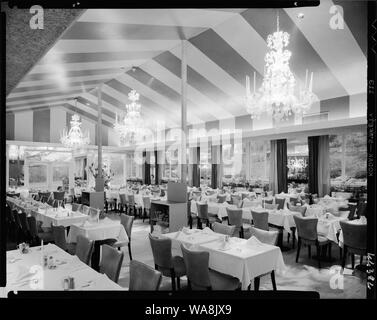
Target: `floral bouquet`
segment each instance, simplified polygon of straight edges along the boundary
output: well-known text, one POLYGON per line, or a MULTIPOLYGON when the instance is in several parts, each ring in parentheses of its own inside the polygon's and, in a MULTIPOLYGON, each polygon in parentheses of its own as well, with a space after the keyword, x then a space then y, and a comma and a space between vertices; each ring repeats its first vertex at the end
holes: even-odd
MULTIPOLYGON (((105 163, 102 168, 102 175, 101 175, 104 180, 104 185, 105 187, 109 187, 109 183, 115 174, 105 163)), ((95 167, 93 162, 88 168, 91 173, 95 179, 98 177, 99 173, 98 167, 95 167)))

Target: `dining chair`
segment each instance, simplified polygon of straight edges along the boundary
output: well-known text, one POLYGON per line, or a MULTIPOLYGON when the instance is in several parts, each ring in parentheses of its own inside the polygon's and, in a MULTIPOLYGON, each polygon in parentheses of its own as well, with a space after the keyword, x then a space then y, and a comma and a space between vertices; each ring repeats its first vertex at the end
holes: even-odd
POLYGON ((296 261, 297 264, 300 252, 301 246, 303 244, 308 245, 308 254, 311 259, 311 246, 315 244, 317 252, 318 267, 321 268, 321 262, 320 264, 321 254, 321 248, 324 247, 325 249, 328 248, 329 256, 331 259, 331 242, 325 237, 318 235, 317 230, 318 218, 307 218, 301 217, 295 214, 293 217, 297 229, 298 237, 296 261))
POLYGON ((237 206, 239 208, 241 205, 242 204, 241 197, 237 196, 231 196, 231 200, 233 205, 237 206))
POLYGON ((51 194, 50 192, 38 192, 39 201, 41 201, 43 203, 48 202, 46 201, 50 198, 51 194))
POLYGON ((52 229, 52 233, 54 241, 54 244, 61 248, 63 250, 73 255, 75 254, 76 249, 76 245, 72 243, 67 243, 66 238, 66 231, 64 227, 65 226, 56 226, 52 225, 51 227, 52 229))
POLYGON ((32 214, 31 216, 27 218, 30 232, 32 239, 33 243, 35 244, 39 244, 42 239, 45 244, 47 243, 54 242, 54 238, 52 232, 40 232, 38 229, 38 223, 36 219, 32 214))
POLYGON ((288 209, 291 211, 302 213, 301 214, 304 218, 305 216, 305 214, 307 210, 307 207, 305 206, 301 206, 291 205, 289 202, 288 207, 288 209))
POLYGON ((274 201, 273 197, 272 199, 263 199, 262 202, 262 207, 263 207, 267 204, 271 204, 271 205, 275 203, 273 203, 274 201))
POLYGON ((162 274, 158 271, 147 265, 141 262, 134 260, 130 261, 129 286, 129 291, 158 291, 162 280, 162 274))
POLYGON ((172 252, 171 250, 172 246, 172 242, 170 238, 157 238, 150 234, 149 233, 149 238, 155 265, 155 269, 161 272, 163 276, 167 276, 171 278, 172 290, 175 291, 176 289, 176 285, 175 278, 177 281, 177 289, 180 290, 180 277, 186 275, 186 269, 185 264, 182 257, 178 256, 172 256, 172 252))
POLYGON ((183 256, 184 263, 187 271, 188 285, 189 290, 241 290, 241 285, 240 281, 236 278, 219 272, 211 269, 209 269, 209 252, 205 251, 193 251, 188 249, 181 243, 181 249, 183 256))
POLYGON ((358 219, 362 216, 366 216, 367 212, 367 202, 363 200, 362 200, 358 203, 356 211, 356 215, 358 219))
POLYGON ((94 247, 94 241, 89 240, 89 239, 82 235, 78 235, 77 238, 77 242, 75 250, 75 255, 83 262, 89 266, 90 266, 90 263, 94 247))
POLYGON ((192 194, 193 200, 196 201, 200 201, 201 197, 201 191, 193 191, 192 194))
POLYGON ((64 191, 60 192, 61 191, 55 191, 54 190, 53 195, 54 200, 58 201, 58 206, 64 206, 64 204, 65 192, 64 191))
POLYGON ((86 205, 82 205, 80 209, 83 214, 88 215, 89 215, 90 209, 90 207, 86 205))
POLYGON ((132 214, 131 213, 133 210, 133 214, 136 218, 137 214, 137 209, 138 209, 135 202, 135 195, 133 194, 128 194, 127 197, 128 208, 129 210, 128 214, 132 214))
POLYGON ((6 215, 7 227, 9 238, 9 240, 14 241, 16 241, 16 222, 12 213, 12 210, 7 200, 6 209, 6 215))
POLYGON ((236 209, 227 207, 226 209, 228 217, 228 224, 231 225, 235 226, 236 231, 238 231, 239 235, 240 238, 244 238, 244 229, 242 217, 242 209, 236 209))
POLYGON ((284 208, 285 203, 286 199, 285 198, 281 198, 275 197, 275 204, 279 205, 278 206, 278 210, 283 210, 284 208))
POLYGON ((98 221, 100 217, 101 213, 101 210, 96 208, 90 207, 89 208, 89 213, 90 219, 96 221, 96 220, 98 221))
POLYGON ((49 206, 54 207, 55 202, 56 203, 54 199, 51 197, 45 202, 49 205, 49 206))
POLYGON ((278 210, 278 204, 273 204, 265 203, 264 205, 264 209, 269 210, 278 210))
POLYGON ((188 200, 187 203, 187 210, 188 224, 190 227, 191 230, 192 228, 193 222, 196 218, 197 220, 197 215, 191 212, 191 200, 188 200))
POLYGON ((72 210, 73 212, 80 211, 81 211, 82 204, 74 203, 72 203, 72 210))
POLYGON ((355 259, 355 254, 360 256, 360 265, 362 264, 363 256, 367 256, 367 224, 353 224, 346 221, 340 221, 340 225, 342 230, 343 236, 343 247, 342 268, 344 269, 346 261, 348 254, 351 254, 352 269, 354 269, 355 259))
POLYGON ((27 216, 25 212, 23 211, 21 211, 18 215, 21 227, 23 237, 24 241, 30 241, 32 238, 30 232, 29 226, 27 220, 27 216))
POLYGON ((219 220, 214 216, 210 216, 208 213, 208 205, 209 204, 196 202, 197 208, 197 217, 198 221, 197 226, 198 229, 202 229, 202 223, 205 222, 207 226, 211 228, 212 223, 213 223, 219 220))
POLYGON ((126 194, 122 193, 120 193, 119 196, 120 200, 119 205, 119 212, 120 214, 124 212, 127 213, 127 209, 128 209, 127 205, 127 201, 126 194))
MULTIPOLYGON (((277 245, 279 232, 277 231, 267 231, 260 229, 252 227, 251 228, 251 235, 257 238, 260 242, 271 245, 275 246, 277 245)), ((273 290, 277 290, 275 276, 275 272, 273 269, 270 273, 273 290)), ((260 277, 261 277, 268 274, 268 273, 262 275, 255 278, 254 280, 254 284, 255 292, 259 290, 260 277)))
POLYGON ((121 251, 119 251, 109 245, 105 244, 101 246, 102 248, 102 256, 99 268, 101 273, 106 274, 109 279, 116 283, 118 282, 120 271, 122 264, 124 256, 124 253, 121 251))
POLYGON ((251 210, 252 218, 254 227, 260 229, 267 231, 269 231, 268 219, 269 213, 266 211, 255 211, 251 210))
POLYGON ((23 232, 21 222, 19 216, 18 209, 15 207, 12 211, 13 218, 15 222, 15 230, 16 242, 19 243, 24 240, 23 232))
POLYGON ((214 232, 230 236, 231 238, 234 234, 236 229, 236 226, 234 225, 226 225, 218 222, 214 222, 212 226, 213 226, 213 230, 214 232))
POLYGON ((223 194, 219 194, 218 196, 217 194, 217 201, 218 203, 222 203, 226 202, 227 195, 223 194))
POLYGON ((128 249, 130 261, 132 261, 131 243, 132 225, 133 227, 134 216, 130 216, 125 214, 121 214, 120 217, 121 224, 122 224, 125 230, 128 237, 128 241, 117 241, 112 245, 115 247, 119 249, 119 251, 121 247, 128 246, 128 249))
POLYGON ((143 217, 143 223, 146 217, 150 217, 151 200, 152 199, 148 196, 144 196, 142 197, 144 209, 143 212, 144 210, 143 217))
POLYGON ((291 197, 290 196, 288 205, 291 204, 294 206, 298 205, 297 204, 297 203, 301 203, 301 201, 297 198, 299 197, 291 197))

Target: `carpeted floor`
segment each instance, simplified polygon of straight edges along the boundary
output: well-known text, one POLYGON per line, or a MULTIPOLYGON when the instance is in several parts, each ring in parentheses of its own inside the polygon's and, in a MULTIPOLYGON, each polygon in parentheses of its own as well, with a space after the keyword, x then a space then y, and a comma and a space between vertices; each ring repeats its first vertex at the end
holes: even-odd
MULTIPOLYGON (((296 253, 296 249, 292 249, 282 252, 287 269, 284 275, 276 274, 277 290, 318 291, 321 298, 333 299, 361 299, 366 298, 366 280, 365 273, 355 270, 346 268, 343 275, 340 274, 339 248, 333 244, 332 249, 333 262, 323 262, 319 271, 317 264, 317 260, 308 258, 308 253, 306 248, 302 248, 300 255, 299 263, 295 263, 296 253)), ((132 232, 132 251, 133 259, 143 262, 154 267, 154 263, 152 253, 149 242, 148 235, 150 228, 148 221, 143 222, 139 219, 134 221, 132 232)), ((129 279, 129 262, 128 249, 124 248, 125 257, 120 275, 119 284, 124 287, 128 287, 129 279)), ((271 277, 267 275, 261 278, 260 285, 260 290, 272 290, 271 277)), ((161 290, 171 290, 171 283, 169 277, 163 277, 161 290)), ((182 278, 181 283, 182 290, 186 289, 186 278, 182 278)), ((286 242, 288 236, 284 233, 284 245, 292 247, 286 242)), ((108 216, 113 219, 119 219, 119 215, 111 214, 108 216)), ((245 234, 245 239, 251 235, 245 234)), ((350 268, 350 260, 347 266, 350 268)), ((356 264, 358 263, 358 259, 356 259, 356 264)))

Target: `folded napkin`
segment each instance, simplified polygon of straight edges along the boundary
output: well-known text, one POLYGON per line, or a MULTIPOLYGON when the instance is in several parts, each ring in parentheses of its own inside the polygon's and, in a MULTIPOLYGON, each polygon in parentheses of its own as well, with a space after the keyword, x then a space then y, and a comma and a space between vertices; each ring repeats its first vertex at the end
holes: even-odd
POLYGON ((214 234, 214 231, 207 227, 205 227, 202 231, 203 234, 214 234))
POLYGON ((260 241, 254 236, 253 236, 246 241, 246 245, 251 247, 254 246, 259 245, 261 245, 264 244, 260 241))

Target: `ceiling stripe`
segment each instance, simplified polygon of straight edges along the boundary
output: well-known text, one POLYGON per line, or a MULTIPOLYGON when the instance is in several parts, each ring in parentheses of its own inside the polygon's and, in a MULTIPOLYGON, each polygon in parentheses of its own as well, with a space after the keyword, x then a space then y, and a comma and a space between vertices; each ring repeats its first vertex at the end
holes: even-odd
POLYGON ((8 99, 6 103, 8 107, 9 106, 22 105, 27 105, 28 103, 33 102, 40 101, 41 103, 46 102, 50 100, 56 100, 57 98, 64 99, 68 99, 73 98, 76 96, 80 93, 82 93, 82 90, 74 90, 69 93, 61 94, 55 94, 39 95, 29 96, 25 101, 22 97, 23 100, 19 100, 21 99, 19 98, 8 99))
POLYGON ((305 17, 298 27, 333 74, 346 90, 349 95, 357 94, 366 91, 367 85, 366 71, 367 65, 367 60, 363 52, 345 23, 344 29, 334 30, 330 29, 329 24, 329 16, 330 8, 333 4, 332 1, 321 2, 319 9, 310 11, 310 8, 300 8, 300 10, 295 8, 285 10, 289 17, 294 20, 299 12, 305 13, 305 17), (328 28, 329 32, 323 33, 313 32, 316 28, 323 29, 328 28), (332 35, 335 31, 336 36, 332 35))
POLYGON ((137 66, 147 60, 138 59, 136 60, 118 60, 112 61, 94 62, 78 63, 56 64, 52 63, 50 64, 44 63, 46 64, 36 64, 31 73, 31 74, 36 73, 56 73, 65 75, 65 72, 70 71, 97 70, 98 68, 109 69, 119 69, 122 67, 126 67, 137 66))
MULTIPOLYGON (((81 107, 81 105, 84 105, 96 111, 96 112, 98 116, 98 105, 92 102, 85 98, 80 96, 77 100, 78 104, 77 102, 78 107, 81 107)), ((109 117, 110 119, 114 120, 115 118, 115 113, 107 109, 107 108, 102 105, 102 114, 109 117)))
MULTIPOLYGON (((305 71, 307 67, 310 71, 314 71, 313 90, 317 95, 320 100, 347 95, 346 91, 336 78, 330 71, 325 63, 305 37, 292 19, 286 14, 284 10, 279 9, 280 30, 287 32, 291 35, 287 49, 291 51, 292 55, 290 61, 290 67, 295 76, 297 81, 305 82, 305 71)), ((267 39, 268 35, 276 31, 276 21, 277 13, 276 9, 260 9, 256 10, 248 10, 241 13, 245 20, 260 34, 263 39, 267 39)), ((311 10, 315 12, 315 8, 311 10)), ((313 28, 312 31, 317 29, 313 28)))
MULTIPOLYGON (((192 101, 196 104, 199 109, 199 113, 203 114, 207 113, 208 117, 212 117, 216 119, 223 118, 227 118, 232 116, 229 112, 217 105, 206 96, 188 84, 187 87, 187 93, 188 99, 192 101)), ((180 92, 181 88, 181 79, 158 63, 154 60, 149 60, 140 67, 141 69, 146 71, 152 76, 159 79, 165 84, 177 92, 180 92)))
POLYGON ((22 92, 12 93, 8 96, 10 98, 6 99, 10 102, 13 101, 18 101, 30 98, 32 99, 35 98, 42 98, 45 96, 51 96, 64 93, 68 93, 77 91, 79 92, 83 92, 96 86, 93 84, 88 85, 80 84, 75 86, 70 87, 70 86, 58 88, 39 90, 22 92), (82 89, 80 90, 77 89, 82 89))
MULTIPOLYGON (((77 113, 79 113, 79 111, 82 111, 92 115, 97 123, 98 115, 97 108, 95 108, 92 106, 88 106, 78 101, 76 107, 75 102, 67 103, 67 105, 69 105, 73 107, 73 111, 77 113)), ((115 119, 110 117, 104 113, 102 115, 102 120, 109 122, 107 123, 112 123, 114 120, 115 119)))
POLYGON ((264 58, 266 53, 267 47, 266 41, 249 25, 241 15, 237 15, 214 28, 214 31, 220 36, 242 57, 261 75, 264 73, 264 58), (237 33, 233 31, 237 29, 237 33))
MULTIPOLYGON (((222 101, 229 99, 229 98, 225 93, 220 90, 205 78, 191 68, 191 67, 188 63, 187 68, 187 83, 191 86, 205 95, 210 99, 217 102, 220 106, 222 101)), ((180 78, 181 74, 181 60, 168 51, 154 58, 155 61, 175 75, 180 78)))
MULTIPOLYGON (((56 79, 43 80, 27 81, 23 81, 19 83, 17 87, 14 91, 17 92, 16 89, 31 87, 35 86, 60 85, 58 84, 62 82, 62 80, 63 79, 54 78, 56 79)), ((70 83, 75 82, 81 82, 79 83, 90 81, 96 81, 96 80, 100 81, 105 82, 111 79, 111 75, 93 75, 95 76, 74 77, 68 77, 65 79, 63 81, 64 82, 70 83)))
MULTIPOLYGON (((124 71, 118 68, 112 68, 108 69, 104 69, 82 70, 73 70, 65 72, 65 76, 70 78, 77 77, 89 76, 100 75, 105 75, 114 76, 117 74, 123 73, 124 71)), ((34 74, 29 74, 23 78, 23 81, 46 80, 60 78, 60 77, 55 74, 51 73, 32 73, 34 74)))
POLYGON ((168 40, 187 39, 200 33, 206 30, 206 28, 198 27, 165 26, 157 25, 129 24, 126 20, 124 24, 118 23, 82 22, 78 21, 63 35, 62 39, 88 39, 92 40, 97 39, 111 39, 134 40, 153 40, 157 39, 168 40))
MULTIPOLYGON (((67 104, 63 106, 65 109, 73 113, 77 111, 77 113, 90 122, 96 124, 97 122, 97 118, 91 114, 82 110, 76 110, 72 105, 68 104, 67 104)), ((102 124, 110 128, 112 127, 112 124, 109 122, 105 120, 102 120, 102 124)), ((85 128, 84 129, 85 131, 85 128)))
MULTIPOLYGON (((127 74, 116 77, 119 82, 123 83, 139 92, 143 95, 154 101, 156 104, 160 105, 165 112, 170 113, 178 119, 180 119, 180 105, 158 93, 153 90, 148 86, 145 85, 131 77, 127 74)), ((190 118, 188 114, 187 120, 189 123, 194 122, 201 122, 197 117, 191 117, 190 118)))
MULTIPOLYGON (((211 84, 210 86, 202 86, 203 93, 211 93, 214 100, 217 95, 217 100, 219 104, 225 107, 235 115, 240 115, 245 113, 243 105, 244 103, 243 98, 245 91, 244 87, 210 59, 197 48, 189 42, 187 42, 187 60, 190 67, 188 74, 192 74, 193 78, 195 77, 194 82, 198 80, 200 81, 200 78, 205 79, 204 83, 211 84), (191 73, 193 69, 195 72, 191 73)), ((176 48, 170 51, 178 58, 180 55, 180 50, 176 48)))
MULTIPOLYGON (((160 94, 175 102, 176 105, 181 105, 181 100, 180 87, 177 92, 162 82, 158 79, 152 76, 143 70, 138 68, 134 71, 128 71, 127 74, 145 85, 150 87, 151 89, 160 94)), ((187 102, 187 107, 188 117, 192 119, 193 111, 198 111, 196 105, 192 101, 188 99, 187 102)), ((199 112, 195 113, 201 121, 205 121, 205 116, 208 115, 205 111, 203 113, 199 112)))
POLYGON ((89 53, 93 52, 122 51, 148 51, 146 50, 157 51, 166 50, 178 44, 181 40, 123 40, 59 40, 53 49, 53 52, 62 53, 62 52, 69 53, 89 53))
POLYGON ((245 77, 254 73, 255 69, 225 41, 213 30, 210 29, 189 40, 190 43, 198 49, 228 74, 238 81, 241 86, 245 86, 245 77))
POLYGON ((124 23, 124 22, 136 24, 146 24, 166 26, 209 27, 209 28, 220 23, 236 14, 232 12, 223 12, 211 10, 191 9, 129 9, 125 10, 109 9, 103 9, 99 10, 87 10, 77 21, 86 21, 102 23, 104 22, 115 23, 124 23))
MULTIPOLYGON (((23 86, 19 86, 11 92, 14 93, 19 93, 23 92, 28 93, 32 93, 35 91, 40 91, 41 93, 45 90, 51 89, 58 90, 59 90, 59 85, 55 83, 43 85, 28 86, 28 87, 23 86)), ((82 86, 80 85, 89 86, 95 86, 100 83, 104 82, 103 78, 98 80, 81 81, 77 82, 70 82, 66 84, 69 87, 82 86)))
POLYGON ((161 51, 151 51, 135 51, 127 52, 129 51, 117 52, 110 52, 112 51, 104 52, 78 53, 56 53, 52 54, 48 53, 38 64, 51 63, 74 63, 93 62, 106 61, 129 60, 148 59, 152 57, 161 53, 161 51))
POLYGON ((38 109, 42 107, 45 108, 49 108, 58 107, 66 103, 67 103, 68 100, 62 100, 60 99, 53 102, 41 102, 39 101, 33 104, 34 103, 29 103, 16 106, 7 107, 7 113, 8 111, 17 112, 31 110, 38 109))

